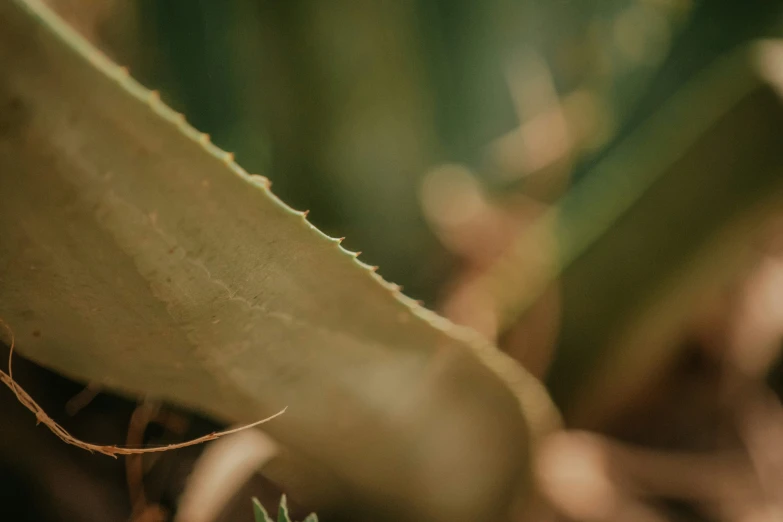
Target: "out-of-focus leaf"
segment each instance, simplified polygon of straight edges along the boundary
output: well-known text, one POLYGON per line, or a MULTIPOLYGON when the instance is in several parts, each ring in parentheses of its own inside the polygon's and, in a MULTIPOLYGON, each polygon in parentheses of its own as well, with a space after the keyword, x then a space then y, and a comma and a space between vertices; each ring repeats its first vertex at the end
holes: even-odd
POLYGON ((724 283, 744 261, 754 231, 783 199, 783 149, 779 144, 783 129, 783 105, 780 98, 782 49, 779 43, 743 48, 717 62, 669 100, 657 113, 613 150, 547 215, 485 279, 507 312, 507 325, 555 278, 560 277, 563 313, 557 353, 548 381, 556 402, 568 409, 573 421, 592 425, 601 421, 601 414, 634 395, 670 357, 695 309, 724 283), (544 249, 552 253, 531 270, 518 269, 550 237, 556 237, 557 247, 544 249))
POLYGON ((560 402, 570 404, 575 420, 587 424, 599 423, 602 414, 643 390, 648 378, 670 360, 697 308, 713 297, 748 259, 749 249, 760 226, 783 202, 783 148, 779 147, 783 128, 783 103, 781 99, 781 43, 743 48, 722 59, 688 85, 609 156, 561 206, 558 231, 572 261, 562 276, 563 318, 558 355, 550 376, 551 390, 560 402))

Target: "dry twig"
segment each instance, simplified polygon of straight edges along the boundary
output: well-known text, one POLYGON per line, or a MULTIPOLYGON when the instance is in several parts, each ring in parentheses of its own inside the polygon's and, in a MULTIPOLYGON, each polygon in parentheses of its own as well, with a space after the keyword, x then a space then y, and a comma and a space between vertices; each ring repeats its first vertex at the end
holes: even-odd
POLYGON ((134 455, 161 452, 179 449, 200 444, 217 439, 221 437, 255 427, 279 416, 285 412, 286 408, 271 416, 253 423, 236 428, 219 432, 214 432, 185 442, 156 447, 140 448, 132 448, 115 445, 99 445, 82 441, 74 437, 48 415, 13 378, 12 360, 15 343, 15 339, 13 331, 7 323, 0 319, 0 325, 9 333, 10 339, 8 365, 8 374, 0 369, 0 379, 16 396, 19 401, 36 416, 38 423, 42 423, 59 438, 66 443, 88 451, 100 453, 115 458, 119 455, 134 455))

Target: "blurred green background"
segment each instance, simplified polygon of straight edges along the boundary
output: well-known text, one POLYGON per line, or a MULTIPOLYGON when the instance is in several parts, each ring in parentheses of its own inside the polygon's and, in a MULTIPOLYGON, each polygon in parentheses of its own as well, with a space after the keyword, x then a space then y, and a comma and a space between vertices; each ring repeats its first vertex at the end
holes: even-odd
POLYGON ((779 34, 782 9, 777 1, 699 2, 690 0, 572 1, 456 0, 349 2, 234 0, 222 2, 141 0, 113 8, 98 32, 118 59, 128 64, 143 84, 162 90, 165 99, 238 159, 247 170, 269 176, 277 195, 297 209, 311 209, 310 220, 331 235, 347 237, 346 247, 363 252, 362 260, 380 266, 382 275, 404 286, 406 293, 433 306, 456 262, 427 226, 421 196, 422 180, 442 163, 460 163, 494 196, 517 192, 548 202, 562 190, 564 180, 578 178, 696 72, 743 40, 779 34))

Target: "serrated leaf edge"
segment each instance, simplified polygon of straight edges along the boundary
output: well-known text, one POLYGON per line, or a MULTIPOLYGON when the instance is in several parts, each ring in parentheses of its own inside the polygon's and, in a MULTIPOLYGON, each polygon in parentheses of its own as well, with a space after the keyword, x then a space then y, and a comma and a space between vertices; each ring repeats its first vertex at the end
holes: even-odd
POLYGON ((235 162, 233 153, 225 151, 211 142, 208 134, 199 131, 188 123, 184 115, 171 108, 162 101, 158 91, 148 89, 132 77, 127 67, 119 66, 60 18, 52 9, 41 0, 12 0, 41 23, 42 27, 51 32, 67 46, 115 82, 125 91, 175 127, 213 157, 222 161, 228 169, 252 186, 258 189, 276 205, 287 213, 297 217, 320 238, 336 244, 338 250, 383 287, 414 316, 448 335, 469 345, 480 360, 506 383, 522 405, 523 411, 543 418, 530 424, 545 426, 544 431, 548 431, 561 424, 560 417, 543 386, 516 362, 498 350, 480 334, 471 328, 460 326, 424 307, 417 301, 403 294, 400 286, 387 281, 376 272, 377 268, 362 262, 357 258, 359 253, 348 250, 341 246, 342 239, 328 236, 307 220, 308 212, 295 210, 276 196, 270 189, 271 183, 266 177, 249 173, 235 162))

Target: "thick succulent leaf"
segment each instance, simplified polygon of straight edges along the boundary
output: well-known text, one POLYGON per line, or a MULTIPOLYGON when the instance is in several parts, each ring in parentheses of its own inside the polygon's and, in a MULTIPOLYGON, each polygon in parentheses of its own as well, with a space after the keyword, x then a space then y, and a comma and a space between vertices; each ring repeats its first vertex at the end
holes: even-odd
POLYGON ((264 427, 308 473, 280 472, 304 489, 328 491, 322 499, 336 502, 350 494, 366 505, 388 504, 413 517, 471 521, 500 514, 522 487, 527 470, 527 432, 542 429, 554 418, 542 387, 509 359, 471 333, 458 329, 412 302, 307 222, 305 214, 290 209, 272 195, 264 178, 247 174, 196 130, 77 35, 37 0, 0 2, 0 314, 15 330, 18 349, 25 355, 64 374, 130 394, 162 398, 230 422, 249 422, 288 407, 287 413, 264 427), (318 477, 319 484, 302 485, 304 477, 318 477))

